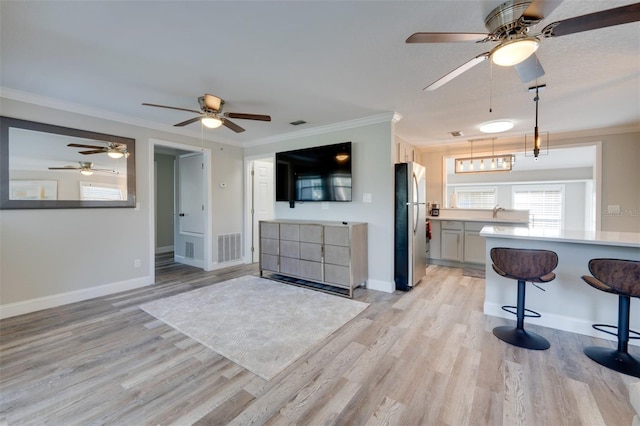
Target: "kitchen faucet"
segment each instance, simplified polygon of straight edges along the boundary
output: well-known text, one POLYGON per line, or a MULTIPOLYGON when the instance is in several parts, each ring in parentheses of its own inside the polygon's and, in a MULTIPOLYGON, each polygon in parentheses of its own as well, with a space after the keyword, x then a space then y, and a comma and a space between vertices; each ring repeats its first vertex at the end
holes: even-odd
POLYGON ((497 215, 499 211, 503 211, 506 209, 499 207, 499 204, 495 204, 497 205, 493 208, 493 217, 494 219, 497 218, 497 215))

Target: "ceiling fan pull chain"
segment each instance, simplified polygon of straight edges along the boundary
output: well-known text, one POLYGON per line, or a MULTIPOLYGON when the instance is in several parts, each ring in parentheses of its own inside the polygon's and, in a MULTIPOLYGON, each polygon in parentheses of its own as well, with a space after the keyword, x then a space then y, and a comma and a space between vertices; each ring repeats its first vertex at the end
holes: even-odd
POLYGON ((492 113, 492 94, 493 70, 493 64, 491 60, 490 62, 490 83, 489 87, 490 91, 489 95, 490 101, 489 112, 492 113))

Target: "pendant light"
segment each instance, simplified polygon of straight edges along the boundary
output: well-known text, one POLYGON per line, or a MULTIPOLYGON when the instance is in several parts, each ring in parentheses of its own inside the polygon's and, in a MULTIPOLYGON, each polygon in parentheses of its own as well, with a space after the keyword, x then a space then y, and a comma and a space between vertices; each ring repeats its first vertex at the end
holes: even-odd
MULTIPOLYGON (((532 93, 535 89, 535 95, 534 99, 535 105, 535 120, 534 131, 532 139, 532 148, 531 152, 537 162, 539 155, 546 155, 548 152, 548 132, 540 132, 538 123, 539 109, 539 91, 544 89, 547 85, 537 85, 528 89, 532 93), (542 152, 542 147, 544 142, 546 142, 546 148, 545 152, 542 152)), ((531 135, 525 135, 525 156, 532 156, 528 154, 527 141, 531 135)))

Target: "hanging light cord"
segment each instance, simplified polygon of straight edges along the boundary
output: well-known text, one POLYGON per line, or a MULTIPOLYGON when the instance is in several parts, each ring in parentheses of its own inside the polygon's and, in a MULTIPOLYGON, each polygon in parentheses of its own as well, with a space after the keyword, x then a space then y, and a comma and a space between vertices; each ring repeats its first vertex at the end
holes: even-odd
POLYGON ((535 116, 534 139, 533 143, 534 143, 534 156, 537 160, 540 150, 540 145, 538 125, 538 100, 539 102, 538 86, 536 86, 536 94, 534 98, 535 103, 536 107, 535 116))

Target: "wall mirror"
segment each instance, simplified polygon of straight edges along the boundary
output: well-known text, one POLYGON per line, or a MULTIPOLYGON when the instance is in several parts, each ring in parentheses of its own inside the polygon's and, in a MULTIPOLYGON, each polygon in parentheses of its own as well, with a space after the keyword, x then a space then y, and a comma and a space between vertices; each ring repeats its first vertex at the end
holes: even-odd
POLYGON ((0 116, 0 209, 68 208, 135 207, 135 143, 134 139, 41 123, 0 116))

